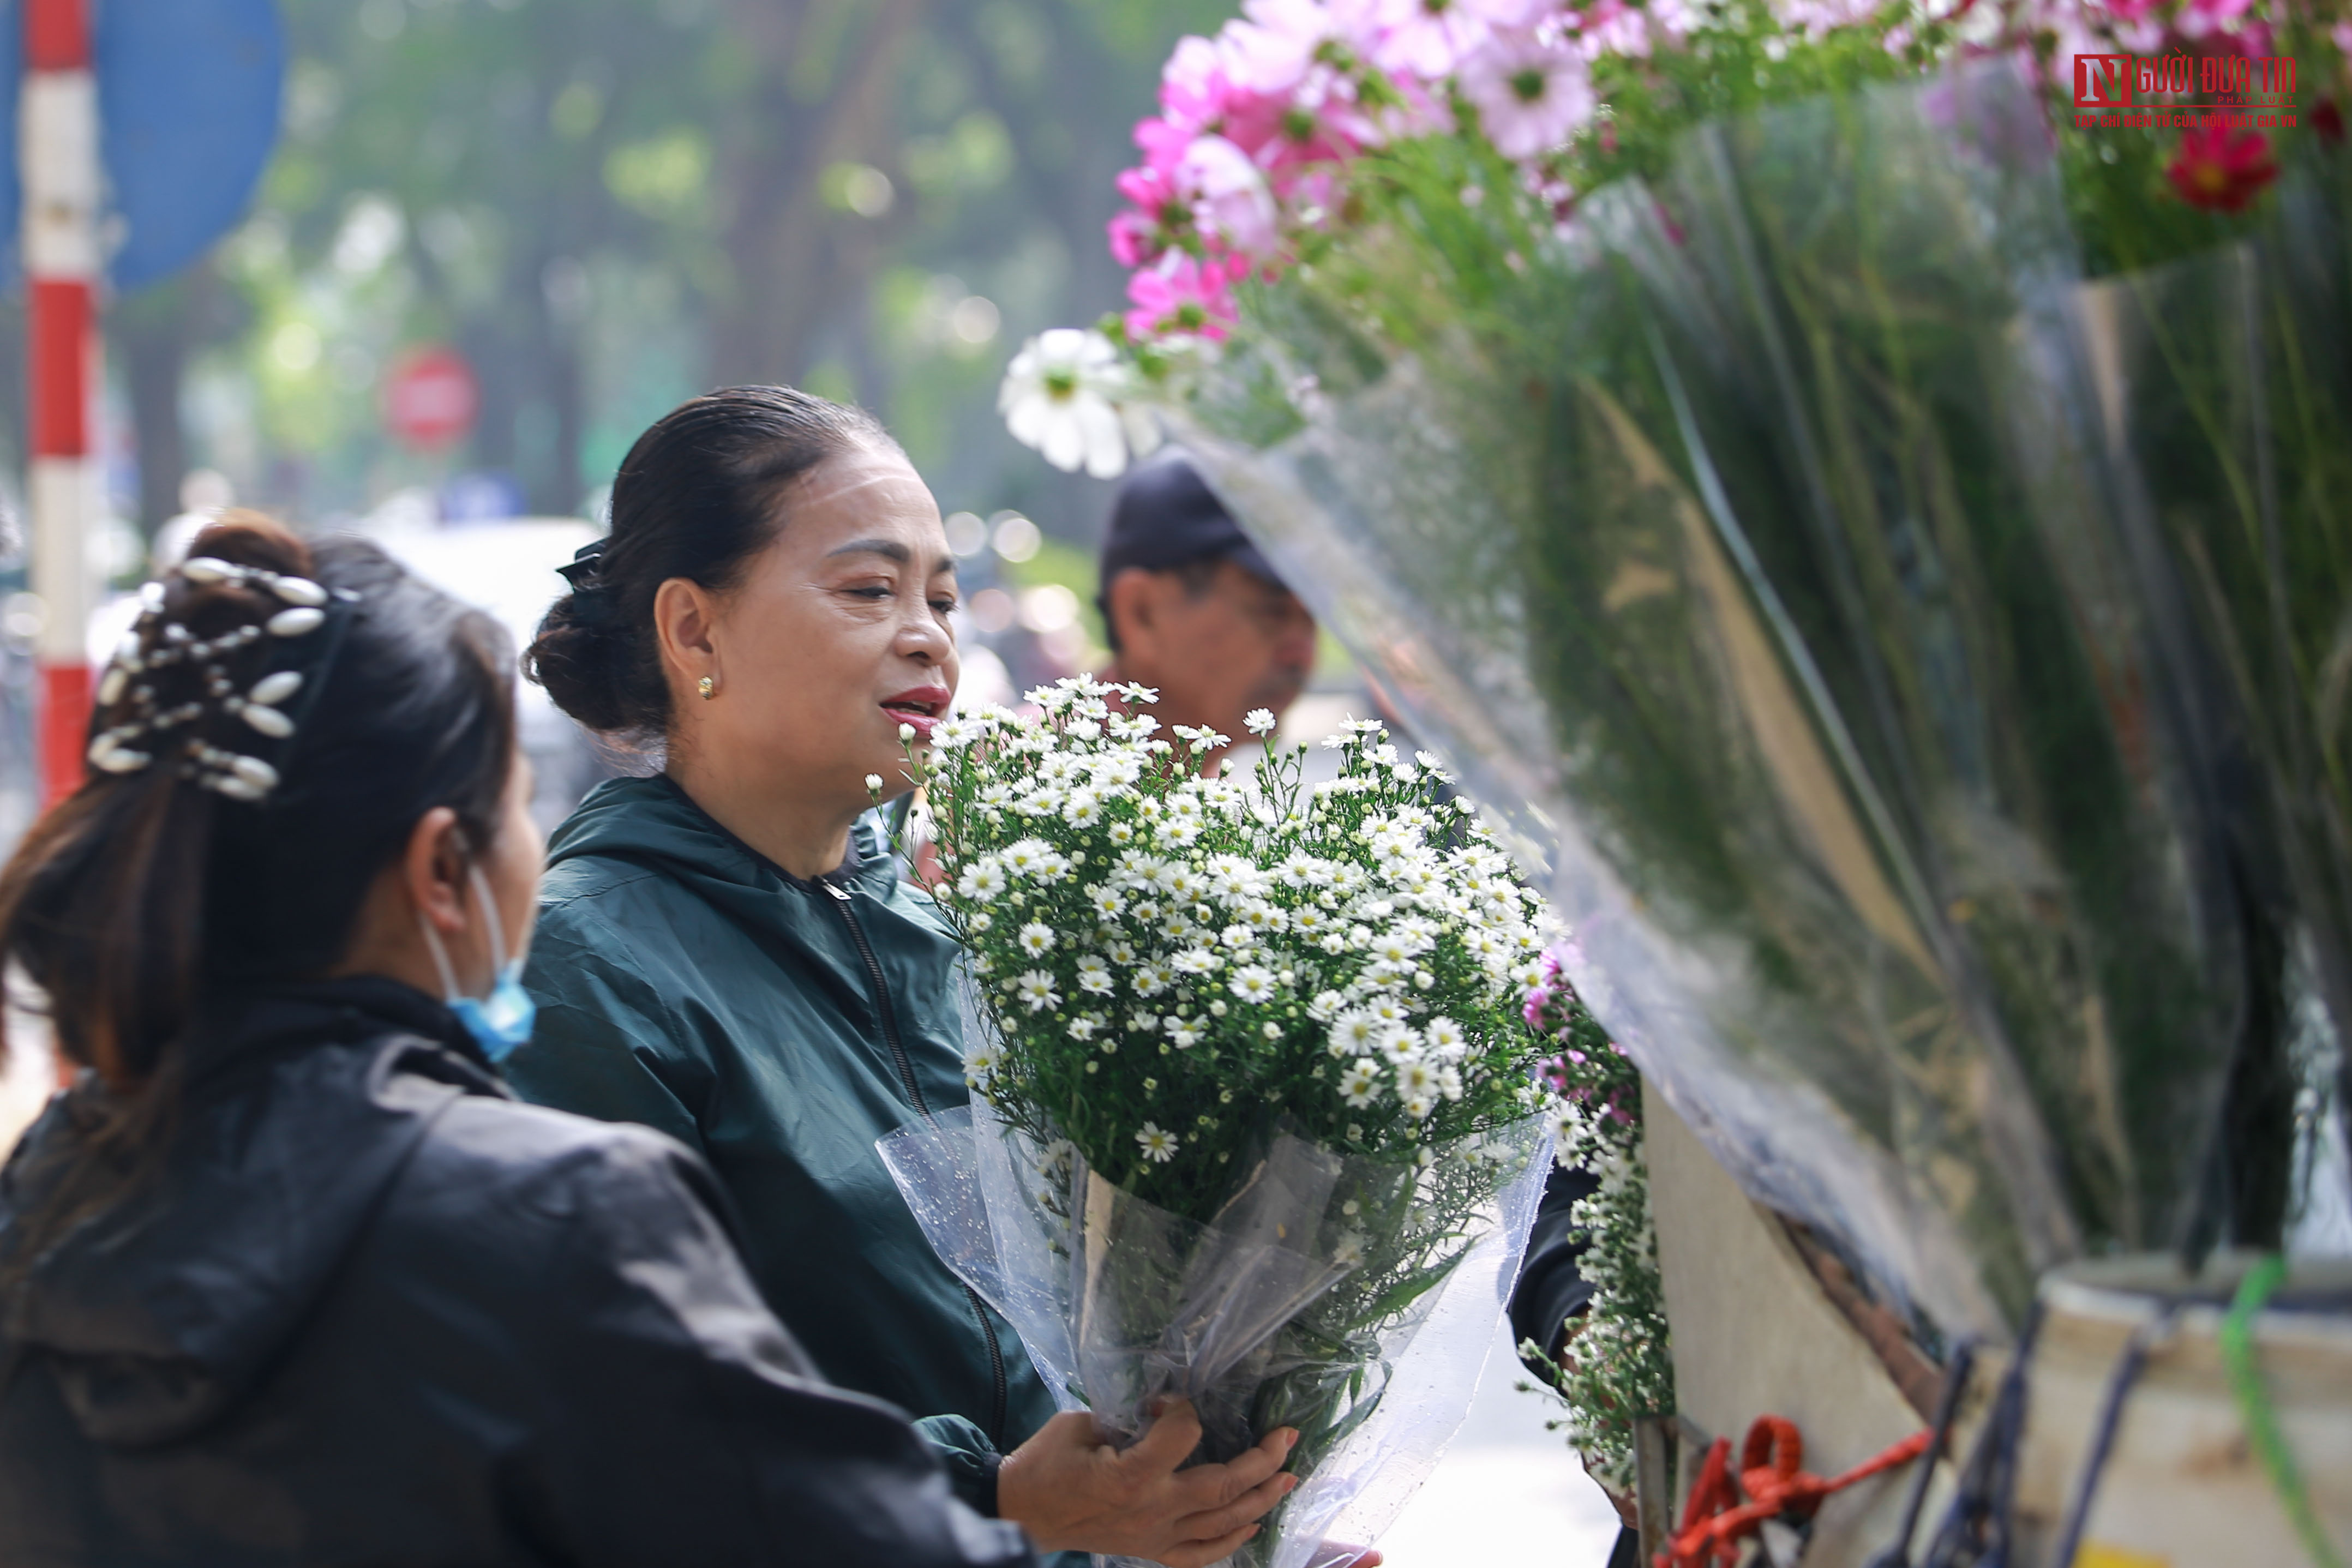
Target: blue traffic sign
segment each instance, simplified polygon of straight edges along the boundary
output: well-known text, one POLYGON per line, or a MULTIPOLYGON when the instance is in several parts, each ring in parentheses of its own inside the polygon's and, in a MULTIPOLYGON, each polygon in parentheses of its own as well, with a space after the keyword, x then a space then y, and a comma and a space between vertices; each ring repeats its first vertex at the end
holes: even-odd
MULTIPOLYGON (((286 46, 274 0, 95 0, 92 39, 110 231, 117 239, 107 270, 114 287, 126 292, 161 279, 192 262, 242 218, 272 151, 279 123, 286 46)), ((15 237, 19 228, 18 101, 22 80, 22 6, 0 2, 0 277, 13 280, 22 269, 15 237)))

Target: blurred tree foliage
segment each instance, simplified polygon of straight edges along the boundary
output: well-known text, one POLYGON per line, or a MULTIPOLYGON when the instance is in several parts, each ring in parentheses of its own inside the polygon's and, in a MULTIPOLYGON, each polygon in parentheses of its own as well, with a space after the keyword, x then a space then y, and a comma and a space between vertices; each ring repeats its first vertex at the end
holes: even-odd
POLYGON ((317 520, 466 470, 509 476, 537 512, 582 508, 644 424, 678 399, 712 384, 785 380, 866 402, 888 419, 950 507, 1020 507, 1060 532, 1089 532, 1101 497, 1049 471, 1002 434, 992 402, 1002 363, 1025 333, 1114 307, 1122 280, 1102 244, 1133 121, 1151 108, 1157 69, 1178 35, 1213 28, 1232 6, 1211 0, 282 0, 293 44, 282 142, 252 218, 196 269, 120 305, 110 320, 116 382, 136 419, 147 528, 173 510, 180 475, 195 463, 223 468, 247 496, 317 520), (453 342, 478 369, 484 407, 467 449, 428 457, 403 452, 381 429, 379 380, 404 348, 453 342))

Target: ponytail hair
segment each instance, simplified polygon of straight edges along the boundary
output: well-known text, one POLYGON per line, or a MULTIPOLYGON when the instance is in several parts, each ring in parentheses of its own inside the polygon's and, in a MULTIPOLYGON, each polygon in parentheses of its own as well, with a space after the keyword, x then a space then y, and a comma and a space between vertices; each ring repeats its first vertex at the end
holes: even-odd
POLYGON ((44 995, 58 1049, 125 1104, 170 1074, 177 1044, 206 998, 268 981, 318 977, 342 958, 368 890, 427 810, 451 806, 473 845, 493 841, 515 742, 509 646, 496 622, 420 582, 368 541, 333 538, 312 548, 258 515, 232 513, 194 538, 188 561, 147 589, 145 610, 100 684, 89 776, 30 830, 0 875, 0 959, 16 963, 44 995))
POLYGON ((787 487, 831 457, 856 450, 899 451, 880 423, 861 410, 782 385, 717 390, 682 403, 644 432, 623 460, 612 490, 610 532, 564 571, 573 589, 551 606, 524 657, 525 671, 562 709, 586 727, 638 747, 656 746, 667 734, 672 706, 653 624, 653 601, 663 581, 680 577, 719 593, 736 586, 748 561, 772 541, 784 522, 787 487))

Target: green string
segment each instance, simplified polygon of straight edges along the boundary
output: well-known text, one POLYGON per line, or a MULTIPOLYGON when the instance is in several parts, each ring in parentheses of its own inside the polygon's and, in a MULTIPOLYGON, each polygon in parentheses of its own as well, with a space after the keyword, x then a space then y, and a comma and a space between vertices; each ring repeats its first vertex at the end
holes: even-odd
POLYGON ((2254 1321, 2288 1272, 2284 1257, 2274 1254, 2263 1257, 2246 1274, 2219 1330, 2218 1340, 2226 1375, 2242 1416, 2250 1442, 2311 1560, 2321 1568, 2345 1568, 2344 1562, 2323 1530, 2314 1511, 2299 1469, 2286 1444, 2259 1367, 2253 1335, 2254 1321))

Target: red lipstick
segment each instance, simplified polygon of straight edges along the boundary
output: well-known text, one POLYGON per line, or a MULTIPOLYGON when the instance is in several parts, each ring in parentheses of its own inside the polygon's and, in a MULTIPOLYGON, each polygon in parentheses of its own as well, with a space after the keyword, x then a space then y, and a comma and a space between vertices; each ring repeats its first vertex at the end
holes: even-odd
POLYGON ((952 691, 942 685, 933 685, 909 689, 884 698, 880 705, 896 724, 913 726, 919 738, 928 738, 936 724, 946 717, 952 699, 952 691))

